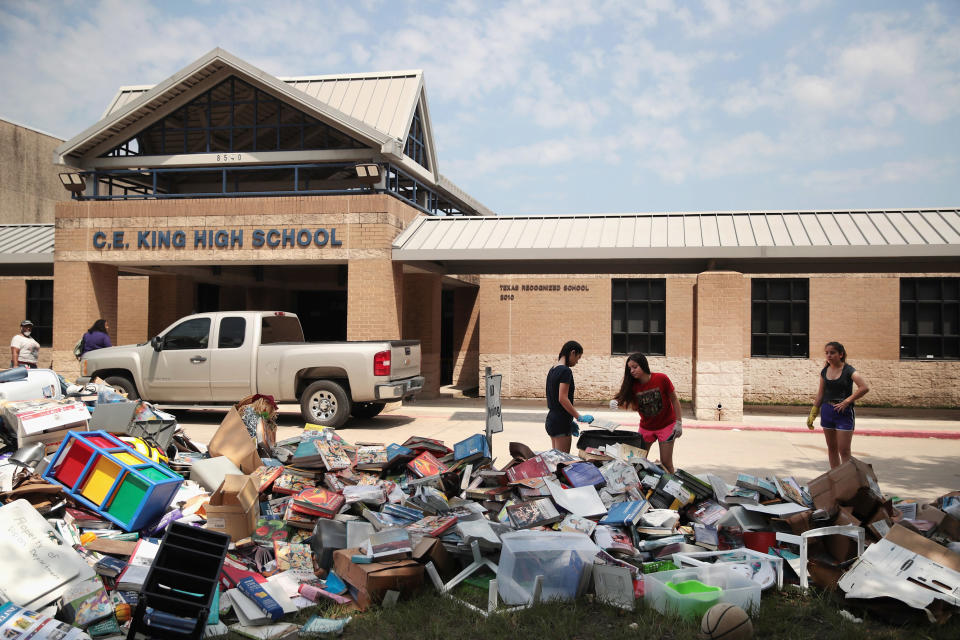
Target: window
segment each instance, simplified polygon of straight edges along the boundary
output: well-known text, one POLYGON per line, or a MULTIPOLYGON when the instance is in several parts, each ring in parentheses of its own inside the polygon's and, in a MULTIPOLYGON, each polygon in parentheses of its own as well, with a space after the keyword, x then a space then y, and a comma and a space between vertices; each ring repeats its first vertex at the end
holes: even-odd
POLYGON ((612 354, 621 355, 637 352, 641 352, 648 355, 665 355, 665 279, 616 279, 612 281, 612 354))
POLYGON ((209 342, 210 318, 196 318, 186 321, 173 328, 164 336, 163 345, 163 350, 207 349, 209 342))
POLYGON ((809 317, 809 280, 804 278, 782 278, 766 279, 754 278, 752 282, 752 308, 751 357, 788 357, 807 358, 809 353, 808 321, 809 317))
POLYGON ((427 168, 425 139, 420 108, 417 107, 407 138, 404 154, 423 167, 427 168))
POLYGON ((231 77, 104 154, 104 157, 229 152, 274 151, 324 149, 358 149, 366 146, 342 132, 308 115, 273 96, 235 77, 231 77))
POLYGON ((244 342, 245 330, 246 323, 244 318, 240 317, 226 317, 221 320, 218 339, 218 348, 237 348, 242 346, 244 342))
POLYGON ((960 277, 943 278, 900 278, 900 354, 902 359, 960 359, 960 277))
POLYGON ((26 280, 26 318, 33 322, 32 337, 43 347, 52 347, 53 311, 53 280, 26 280))
POLYGON ((262 316, 261 339, 261 344, 273 344, 289 342, 304 342, 303 332, 297 317, 288 315, 282 316, 262 316))

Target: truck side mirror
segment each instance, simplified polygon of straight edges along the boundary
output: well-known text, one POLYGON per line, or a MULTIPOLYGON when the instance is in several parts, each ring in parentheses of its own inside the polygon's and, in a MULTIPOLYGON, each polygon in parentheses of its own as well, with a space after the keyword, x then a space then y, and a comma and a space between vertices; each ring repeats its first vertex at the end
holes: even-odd
POLYGON ((160 336, 156 336, 151 339, 150 343, 154 350, 158 352, 162 351, 163 347, 163 340, 160 336))

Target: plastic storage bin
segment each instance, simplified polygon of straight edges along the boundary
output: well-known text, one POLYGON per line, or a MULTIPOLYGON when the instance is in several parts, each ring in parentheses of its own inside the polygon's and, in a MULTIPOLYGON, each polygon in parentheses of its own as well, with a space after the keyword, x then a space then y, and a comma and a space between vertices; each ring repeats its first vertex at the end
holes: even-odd
POLYGON ((182 477, 165 467, 151 461, 108 433, 100 431, 85 432, 69 432, 43 474, 44 478, 64 486, 72 498, 128 531, 134 531, 159 521, 182 482, 182 477))
POLYGON ((749 613, 760 604, 760 587, 747 577, 722 565, 701 567, 654 573, 645 575, 645 596, 648 604, 661 613, 670 613, 693 619, 701 616, 706 609, 716 603, 729 603, 737 605, 749 613), (703 608, 705 597, 698 591, 686 593, 668 587, 667 583, 679 584, 693 580, 721 589, 716 598, 703 608))
POLYGON ((541 598, 545 600, 552 599, 572 599, 577 596, 584 572, 600 550, 590 538, 582 533, 520 531, 502 534, 502 547, 497 577, 499 594, 505 603, 513 605, 532 603, 534 583, 538 574, 543 576, 541 598))
POLYGON ((231 538, 225 534, 194 527, 173 521, 167 529, 141 591, 127 638, 155 637, 168 639, 191 640, 202 638, 207 619, 216 600, 219 587, 219 575, 231 538))

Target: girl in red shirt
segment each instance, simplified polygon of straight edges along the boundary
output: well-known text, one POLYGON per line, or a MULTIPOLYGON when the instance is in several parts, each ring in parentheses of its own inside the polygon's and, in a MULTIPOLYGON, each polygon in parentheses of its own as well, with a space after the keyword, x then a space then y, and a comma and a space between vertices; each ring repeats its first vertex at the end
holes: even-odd
POLYGON ((654 441, 659 441, 661 463, 668 472, 674 473, 673 456, 674 442, 682 433, 682 417, 680 404, 673 385, 667 375, 660 373, 651 373, 647 359, 642 353, 633 353, 628 356, 620 389, 615 397, 618 405, 627 409, 636 409, 640 416, 639 430, 644 444, 644 449, 648 451, 654 441))

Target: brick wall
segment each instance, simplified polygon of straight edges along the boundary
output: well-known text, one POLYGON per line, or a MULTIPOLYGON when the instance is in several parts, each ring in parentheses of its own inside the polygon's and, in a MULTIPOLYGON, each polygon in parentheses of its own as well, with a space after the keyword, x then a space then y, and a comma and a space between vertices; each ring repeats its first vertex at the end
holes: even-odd
POLYGON ((148 330, 150 280, 148 276, 124 276, 118 278, 117 289, 118 302, 116 327, 112 334, 116 336, 115 345, 122 345, 137 344, 148 340, 150 336, 148 330))
POLYGON ((110 265, 75 262, 56 262, 54 268, 54 299, 55 319, 52 360, 53 366, 60 374, 69 377, 78 375, 79 367, 72 351, 76 342, 96 319, 102 318, 108 321, 112 341, 117 342, 117 267, 110 265))
POLYGON ((421 341, 421 371, 426 380, 422 394, 424 398, 438 397, 440 387, 440 347, 441 287, 440 276, 435 274, 405 274, 403 280, 403 338, 408 339, 416 339, 421 341))

